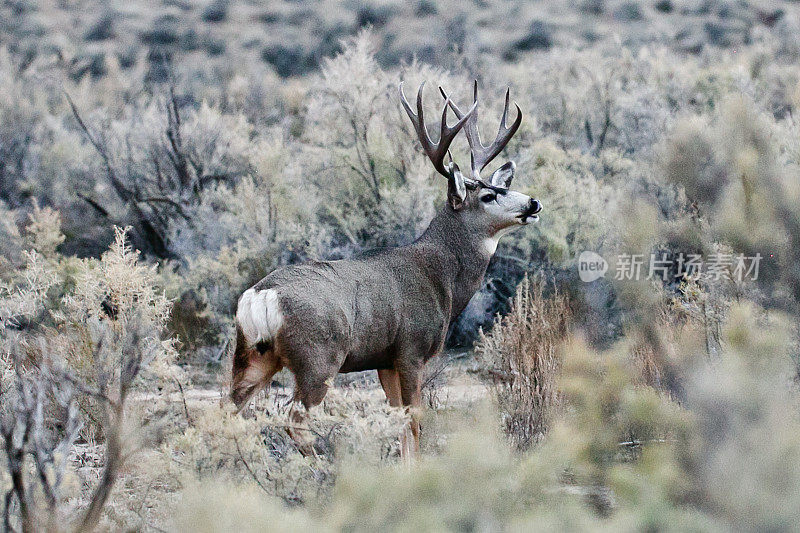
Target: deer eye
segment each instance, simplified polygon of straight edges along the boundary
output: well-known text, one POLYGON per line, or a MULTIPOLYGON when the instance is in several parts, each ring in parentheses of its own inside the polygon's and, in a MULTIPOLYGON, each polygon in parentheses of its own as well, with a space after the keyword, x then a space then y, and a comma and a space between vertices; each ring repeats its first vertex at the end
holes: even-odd
POLYGON ((487 203, 491 202, 495 200, 496 200, 497 195, 495 194, 489 194, 485 195, 480 198, 482 202, 487 203))

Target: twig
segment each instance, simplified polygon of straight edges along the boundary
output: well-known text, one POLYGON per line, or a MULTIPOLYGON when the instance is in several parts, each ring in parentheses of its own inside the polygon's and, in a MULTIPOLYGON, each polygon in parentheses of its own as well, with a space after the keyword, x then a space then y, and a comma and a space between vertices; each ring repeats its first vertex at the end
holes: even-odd
POLYGON ((190 416, 183 387, 179 380, 176 377, 174 380, 178 387, 181 397, 184 409, 186 419, 189 426, 192 426, 193 424, 192 418, 190 416))
POLYGON ((64 95, 70 106, 74 117, 90 142, 95 148, 108 165, 108 157, 102 145, 94 138, 79 112, 76 105, 67 92, 64 90, 64 95))
POLYGON ((427 389, 433 386, 438 378, 445 372, 451 361, 448 357, 447 359, 441 358, 445 360, 434 367, 433 371, 429 372, 425 377, 421 386, 423 390, 427 389))
POLYGON ((234 434, 233 438, 239 457, 248 472, 258 485, 265 493, 270 494, 266 487, 265 487, 251 468, 246 460, 245 460, 239 444, 238 439, 234 434))
POLYGON ((450 355, 448 359, 449 364, 450 363, 470 357, 475 354, 474 353, 474 352, 470 350, 465 350, 459 353, 450 355))
POLYGON ((92 133, 78 111, 77 107, 67 92, 63 91, 72 111, 74 117, 89 141, 101 157, 105 165, 107 174, 114 188, 119 196, 124 200, 129 201, 131 196, 130 192, 122 183, 118 178, 111 163, 111 159, 106 149, 92 133))
POLYGON ((228 347, 229 341, 229 339, 226 339, 225 341, 218 352, 216 358, 211 360, 211 361, 215 363, 219 363, 222 359, 222 358, 225 354, 228 347))
POLYGON ((274 428, 289 429, 293 429, 303 431, 308 431, 323 439, 327 437, 319 432, 309 427, 298 426, 291 424, 269 423, 267 426, 274 428))
POLYGON ((101 401, 116 409, 118 403, 101 390, 87 385, 71 374, 62 370, 58 372, 60 377, 68 381, 82 393, 101 401))
POLYGON ((494 257, 498 259, 506 260, 508 261, 515 262, 525 267, 529 267, 533 265, 531 261, 510 255, 504 254, 495 254, 494 257))
POLYGON ((138 509, 133 511, 140 519, 143 525, 161 533, 167 533, 166 530, 160 528, 150 523, 142 514, 142 510, 146 502, 146 500, 152 488, 152 483, 149 483, 147 489, 138 509))
POLYGON ((659 443, 663 443, 670 442, 666 439, 658 439, 638 440, 634 439, 629 441, 623 442, 618 443, 618 446, 623 447, 636 447, 641 446, 646 444, 659 443))
POLYGON ((77 192, 77 196, 85 201, 99 213, 103 216, 107 218, 110 216, 108 211, 96 201, 80 192, 77 192))
POLYGON ((9 489, 5 496, 5 505, 3 522, 5 531, 12 532, 16 531, 11 527, 11 506, 13 498, 14 492, 14 488, 9 489))

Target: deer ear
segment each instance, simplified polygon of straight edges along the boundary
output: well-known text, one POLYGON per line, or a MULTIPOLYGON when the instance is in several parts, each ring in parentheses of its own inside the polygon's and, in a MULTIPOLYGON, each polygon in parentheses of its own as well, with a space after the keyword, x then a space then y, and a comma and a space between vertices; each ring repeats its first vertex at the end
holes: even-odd
POLYGON ((514 177, 515 165, 514 161, 509 161, 492 174, 490 184, 496 187, 509 188, 514 177))
POLYGON ((450 163, 450 176, 448 180, 448 202, 454 210, 458 210, 463 207, 467 194, 464 177, 455 163, 450 163))

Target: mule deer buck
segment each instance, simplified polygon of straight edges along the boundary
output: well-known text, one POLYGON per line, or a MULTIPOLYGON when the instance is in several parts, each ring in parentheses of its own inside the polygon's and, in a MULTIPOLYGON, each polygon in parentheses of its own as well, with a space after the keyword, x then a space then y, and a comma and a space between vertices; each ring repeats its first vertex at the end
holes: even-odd
MULTIPOLYGON (((447 199, 423 234, 412 244, 353 259, 307 263, 280 268, 262 279, 240 297, 236 315, 237 336, 233 362, 231 398, 240 410, 254 393, 269 385, 275 373, 286 366, 293 372, 296 384, 290 418, 293 423, 305 424, 308 410, 321 403, 333 378, 338 373, 375 369, 390 405, 411 408, 411 443, 405 434, 402 455, 417 453, 419 445, 419 411, 423 368, 426 361, 442 351, 450 323, 459 315, 481 284, 499 238, 508 230, 537 220, 542 204, 526 195, 509 190, 516 166, 511 160, 496 170, 486 182, 480 173, 502 150, 521 125, 522 115, 518 105, 516 120, 508 127, 509 94, 507 90, 498 136, 488 147, 482 144, 478 130, 478 104, 476 80, 473 105, 464 113, 441 90, 444 102, 438 143, 432 142, 423 118, 423 83, 418 89, 415 114, 399 86, 400 100, 413 125, 422 148, 437 171, 448 180, 447 199), (445 165, 449 145, 463 127, 471 150, 471 172, 465 176, 452 160, 445 165), (459 118, 452 128, 446 123, 449 108, 459 118)), ((293 437, 310 451, 294 432, 293 437)))

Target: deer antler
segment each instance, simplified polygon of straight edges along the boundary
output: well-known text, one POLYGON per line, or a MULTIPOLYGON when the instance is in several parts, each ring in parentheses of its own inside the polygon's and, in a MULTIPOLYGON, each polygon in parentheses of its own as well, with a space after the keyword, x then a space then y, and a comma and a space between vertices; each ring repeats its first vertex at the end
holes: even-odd
POLYGON ((424 122, 422 97, 425 81, 419 87, 416 100, 417 114, 413 112, 403 92, 403 83, 401 82, 399 88, 401 102, 413 125, 423 149, 439 173, 449 178, 451 173, 444 164, 444 158, 448 151, 450 144, 461 129, 476 112, 477 106, 477 99, 466 114, 461 114, 460 111, 456 112, 459 120, 453 127, 447 127, 447 113, 449 105, 455 110, 454 104, 446 97, 442 111, 440 135, 438 142, 434 144, 431 140, 424 122))
POLYGON ((475 79, 474 86, 474 101, 472 109, 476 111, 464 114, 448 96, 443 89, 439 87, 441 93, 445 100, 445 106, 449 105, 459 120, 467 118, 464 129, 471 151, 471 159, 473 178, 480 181, 480 171, 501 152, 519 128, 522 120, 522 112, 516 103, 517 116, 511 127, 507 126, 507 119, 509 108, 510 88, 506 92, 504 109, 496 139, 488 146, 484 146, 481 141, 478 129, 478 113, 476 108, 478 101, 478 83, 475 79))

